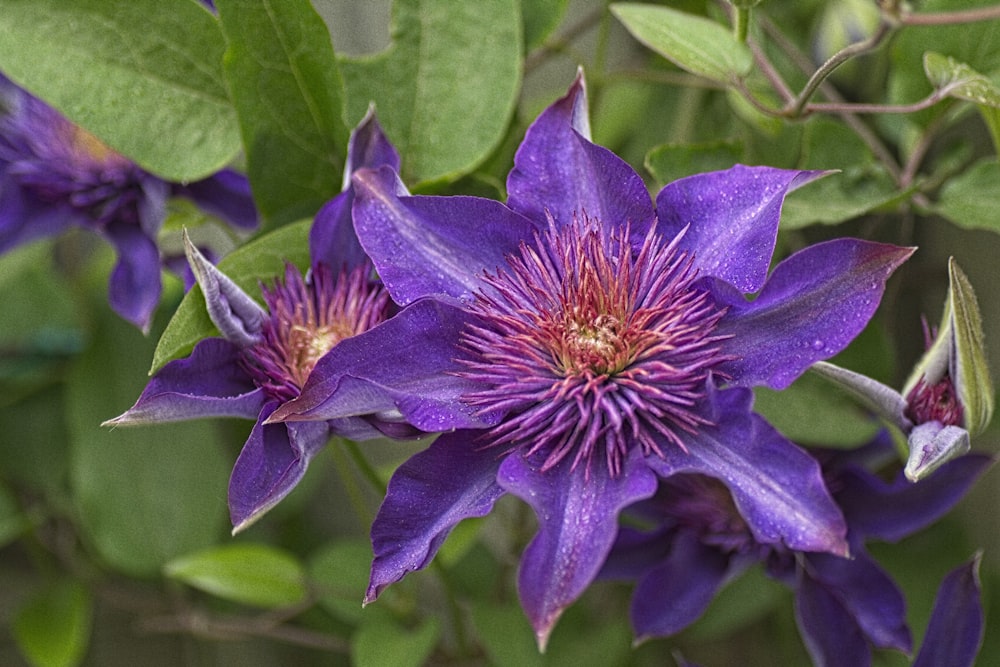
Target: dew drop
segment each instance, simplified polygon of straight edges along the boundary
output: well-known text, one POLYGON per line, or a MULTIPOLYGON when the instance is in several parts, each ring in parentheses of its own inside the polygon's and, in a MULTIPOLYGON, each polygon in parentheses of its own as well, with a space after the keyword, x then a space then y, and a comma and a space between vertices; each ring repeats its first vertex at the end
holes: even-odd
POLYGON ((824 341, 820 339, 815 339, 812 343, 812 347, 813 349, 818 351, 823 349, 824 345, 824 341))

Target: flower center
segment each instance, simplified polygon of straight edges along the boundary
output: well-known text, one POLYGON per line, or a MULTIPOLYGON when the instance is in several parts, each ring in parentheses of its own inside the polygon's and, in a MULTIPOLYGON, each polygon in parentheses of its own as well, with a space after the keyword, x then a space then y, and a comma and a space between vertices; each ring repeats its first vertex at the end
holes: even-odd
POLYGON ((934 384, 928 386, 922 377, 909 393, 907 397, 907 407, 905 414, 915 424, 920 424, 936 421, 946 426, 951 425, 961 426, 963 422, 964 412, 955 390, 954 385, 949 375, 946 375, 934 384))
POLYGON ((624 459, 635 445, 647 453, 661 454, 664 443, 684 448, 683 435, 708 422, 694 410, 711 371, 727 357, 720 352, 721 337, 712 334, 723 313, 707 292, 694 286, 697 277, 690 258, 651 230, 637 250, 632 247, 629 226, 608 235, 597 222, 583 218, 559 229, 536 234, 534 247, 522 244, 517 255, 508 258, 508 268, 483 276, 483 287, 472 309, 481 322, 463 333, 465 376, 483 386, 463 399, 481 411, 503 411, 507 417, 490 431, 491 442, 545 457, 542 468, 547 470, 566 458, 589 466, 593 458, 602 458, 613 476, 620 473, 624 459))
POLYGON ((243 365, 256 383, 272 398, 285 402, 298 396, 316 363, 340 341, 366 331, 387 318, 389 305, 389 296, 380 283, 370 280, 371 268, 367 263, 350 271, 345 268, 336 278, 327 264, 315 264, 305 279, 293 265, 286 265, 285 280, 261 289, 270 314, 263 326, 261 342, 243 351, 243 365))

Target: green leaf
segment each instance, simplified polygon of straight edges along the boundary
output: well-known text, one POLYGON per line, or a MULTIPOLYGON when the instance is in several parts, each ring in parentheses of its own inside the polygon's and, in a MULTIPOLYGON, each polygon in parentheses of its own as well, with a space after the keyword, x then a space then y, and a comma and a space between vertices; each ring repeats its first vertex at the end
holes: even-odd
POLYGON ((164 568, 165 575, 223 599, 261 607, 275 607, 291 605, 301 601, 306 594, 304 569, 297 559, 287 552, 265 544, 251 543, 236 543, 209 549, 180 557, 168 563, 164 568))
POLYGON ((681 178, 695 174, 726 169, 730 168, 740 160, 741 154, 739 146, 734 142, 720 141, 703 144, 663 145, 653 148, 645 157, 645 167, 660 185, 665 185, 681 178))
POLYGON ((949 258, 949 290, 946 310, 950 312, 951 324, 954 340, 953 346, 955 357, 953 378, 964 413, 964 427, 973 435, 980 433, 988 426, 994 409, 994 392, 985 350, 982 320, 977 300, 971 284, 954 259, 949 258))
MULTIPOLYGON (((320 594, 319 603, 332 614, 345 621, 358 624, 366 612, 361 603, 368 585, 370 568, 372 557, 372 548, 368 540, 344 538, 334 541, 318 552, 310 559, 308 567, 309 576, 314 588, 320 594)), ((390 588, 382 596, 391 594, 394 589, 390 588)))
POLYGON ((665 7, 628 3, 619 3, 611 6, 611 11, 637 40, 686 71, 726 84, 742 78, 750 73, 753 61, 748 47, 737 40, 731 32, 721 25, 706 18, 681 12, 665 7))
POLYGON ((357 122, 363 115, 373 100, 380 121, 402 156, 403 178, 409 182, 422 182, 455 178, 476 168, 503 139, 515 106, 521 81, 522 33, 518 0, 486 0, 458 3, 448 0, 397 0, 393 5, 392 46, 375 57, 341 60, 341 69, 348 91, 348 119, 357 122))
POLYGON ((102 284, 91 297, 101 303, 93 311, 100 314, 90 347, 74 363, 67 376, 66 417, 70 439, 70 477, 73 505, 77 512, 82 535, 109 565, 131 576, 155 576, 164 563, 182 553, 208 546, 225 534, 226 518, 225 493, 231 463, 222 453, 216 441, 218 431, 205 421, 110 429, 99 427, 102 422, 124 411, 137 399, 144 385, 145 360, 152 354, 152 341, 107 310, 102 284))
POLYGON ((221 72, 223 44, 218 26, 210 13, 194 2, 166 2, 162 0, 131 0, 125 3, 102 0, 0 0, 0 68, 7 76, 60 110, 63 114, 151 172, 173 181, 193 181, 220 169, 233 158, 239 148, 238 128, 221 72))
MULTIPOLYGON (((290 262, 302 269, 309 266, 308 235, 312 220, 303 220, 268 233, 234 251, 219 262, 218 267, 250 295, 259 294, 258 282, 282 275, 285 262, 290 262)), ((199 340, 219 334, 208 316, 204 298, 199 288, 193 288, 184 297, 157 344, 149 374, 153 374, 169 361, 187 355, 199 340)))
POLYGON ((516 665, 520 667, 540 666, 545 664, 544 655, 539 653, 534 633, 521 608, 515 604, 500 605, 495 602, 475 601, 472 607, 472 618, 477 632, 492 663, 496 665, 516 665))
POLYGON ((933 52, 926 52, 923 59, 925 72, 932 85, 937 89, 946 92, 950 97, 976 103, 979 110, 992 136, 995 148, 1000 152, 1000 88, 989 79, 966 64, 949 57, 933 52))
POLYGON ((1000 206, 1000 165, 995 158, 989 158, 980 161, 964 172, 948 180, 942 188, 939 199, 933 210, 960 227, 971 229, 982 229, 1000 233, 1000 219, 997 215, 997 211, 1000 206))
POLYGON ((521 0, 520 5, 523 24, 523 36, 525 52, 529 52, 540 46, 558 26, 566 12, 569 2, 568 0, 521 0))
POLYGON ((320 206, 340 191, 348 133, 343 121, 342 84, 327 27, 308 0, 219 0, 217 4, 226 41, 225 71, 237 113, 247 159, 248 173, 258 208, 270 225, 280 225, 315 213, 320 206))
POLYGON ((13 622, 13 634, 19 649, 34 667, 69 667, 80 664, 86 653, 90 638, 92 615, 92 603, 90 595, 80 583, 65 579, 47 587, 31 598, 18 612, 13 622))
POLYGON ((881 169, 875 166, 867 167, 850 167, 842 174, 834 174, 796 190, 787 197, 782 207, 781 228, 787 230, 796 229, 813 224, 838 224, 884 207, 889 207, 909 197, 911 190, 898 191, 888 175, 881 169))
POLYGON ((425 664, 435 647, 441 634, 440 625, 436 618, 431 618, 411 630, 404 628, 384 613, 366 614, 364 625, 353 635, 351 643, 352 664, 358 667, 383 667, 389 665, 396 667, 420 667, 425 664))

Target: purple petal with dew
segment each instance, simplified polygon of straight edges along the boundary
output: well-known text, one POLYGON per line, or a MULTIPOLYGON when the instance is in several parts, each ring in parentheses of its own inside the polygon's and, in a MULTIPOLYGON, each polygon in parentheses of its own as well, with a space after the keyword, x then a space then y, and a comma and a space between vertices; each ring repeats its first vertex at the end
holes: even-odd
POLYGON ((324 423, 284 424, 262 424, 276 404, 270 401, 263 409, 234 466, 229 485, 229 507, 234 534, 247 528, 292 491, 304 475, 310 459, 325 446, 330 436, 329 426, 324 423))
POLYGON ((0 174, 0 253, 6 252, 17 246, 39 239, 59 234, 75 222, 79 222, 69 207, 56 207, 38 200, 25 191, 10 179, 3 178, 0 174))
POLYGON ((715 283, 716 297, 729 310, 719 323, 716 334, 733 337, 724 344, 723 351, 736 357, 722 366, 733 384, 744 386, 764 384, 775 389, 784 389, 815 362, 824 360, 838 353, 860 333, 876 310, 885 288, 886 281, 896 268, 912 254, 913 249, 852 239, 840 239, 811 246, 792 255, 777 266, 756 299, 750 303, 723 283, 715 283))
POLYGON ((133 407, 119 417, 103 422, 105 426, 133 425, 177 421, 207 417, 236 417, 256 419, 266 399, 239 365, 240 351, 231 343, 221 338, 207 338, 197 343, 189 357, 169 362, 153 376, 133 407))
POLYGON ((835 496, 853 531, 889 542, 896 542, 930 525, 951 510, 964 496, 978 477, 986 471, 993 462, 991 457, 980 454, 968 454, 945 464, 931 475, 917 483, 911 483, 900 474, 890 483, 860 468, 845 469, 838 476, 840 489, 835 496))
POLYGON ((913 667, 969 667, 974 664, 984 637, 984 613, 981 600, 981 586, 979 578, 979 566, 982 554, 977 554, 971 561, 946 575, 939 589, 925 636, 913 667))
POLYGON ((861 629, 853 616, 837 596, 823 584, 811 578, 807 571, 800 568, 795 600, 795 613, 801 635, 814 664, 826 667, 865 667, 871 664, 871 651, 861 629))
POLYGON ((495 480, 501 461, 498 450, 491 448, 482 448, 477 440, 478 432, 461 430, 442 435, 425 450, 418 453, 399 466, 390 480, 385 498, 372 525, 371 536, 375 556, 365 603, 373 602, 385 587, 400 580, 408 573, 426 567, 455 525, 466 518, 486 516, 504 492, 495 480))
POLYGON ((341 341, 317 362, 299 396, 277 410, 269 421, 312 421, 397 411, 411 424, 427 432, 491 425, 498 419, 492 416, 480 417, 459 398, 477 386, 455 374, 465 368, 455 361, 458 337, 473 316, 457 306, 433 299, 425 299, 413 303, 388 320, 359 335, 341 341))
POLYGON ((209 316, 224 338, 241 348, 252 346, 259 341, 264 320, 268 317, 266 311, 227 276, 209 262, 184 233, 185 254, 204 295, 209 316))
POLYGON ((117 248, 118 260, 109 277, 109 302, 113 310, 127 320, 137 326, 144 332, 148 330, 162 290, 159 252, 155 242, 134 225, 116 223, 108 226, 102 234, 117 248))
POLYGON ((396 302, 405 305, 423 296, 446 295, 468 302, 479 287, 481 274, 507 265, 506 256, 516 251, 522 241, 531 243, 536 227, 532 222, 493 200, 462 196, 400 196, 398 178, 390 168, 384 167, 377 170, 361 170, 354 177, 356 196, 354 208, 355 227, 362 245, 372 259, 383 282, 396 302))
POLYGON ((894 648, 908 654, 912 648, 912 639, 906 621, 905 601, 899 589, 886 572, 862 549, 854 549, 850 559, 823 554, 805 554, 807 566, 812 577, 834 595, 855 619, 863 634, 876 646, 883 648, 894 648))
POLYGON ((685 436, 686 452, 669 443, 663 443, 663 458, 652 456, 647 458, 648 465, 662 477, 682 472, 695 472, 716 478, 729 488, 738 509, 757 541, 766 544, 781 544, 793 550, 829 552, 840 555, 847 555, 846 526, 842 514, 827 491, 819 465, 815 459, 785 438, 760 417, 749 412, 752 395, 746 388, 714 391, 709 398, 712 425, 701 427, 697 433, 685 436))
POLYGON ((585 89, 581 74, 566 96, 554 103, 533 122, 515 156, 514 167, 507 179, 508 201, 510 208, 541 225, 546 225, 550 216, 560 228, 577 216, 585 216, 615 227, 630 223, 633 237, 642 240, 654 218, 652 203, 643 180, 630 165, 610 151, 590 142, 585 89))
POLYGON ((207 178, 185 185, 174 185, 172 191, 173 195, 190 199, 202 209, 212 215, 239 229, 248 230, 256 228, 259 223, 259 217, 253 199, 248 179, 243 175, 231 169, 224 169, 207 178))
POLYGON ((618 514, 627 505, 652 496, 656 489, 656 478, 636 454, 624 465, 621 475, 612 478, 604 464, 574 466, 569 459, 546 471, 517 454, 506 457, 497 476, 500 485, 532 506, 538 518, 539 530, 523 554, 519 571, 519 593, 522 604, 534 628, 540 649, 544 650, 550 633, 563 610, 581 595, 597 575, 615 540, 618 514))
POLYGON ((678 247, 692 254, 695 265, 703 275, 716 277, 730 283, 746 294, 757 292, 765 280, 774 249, 783 201, 788 192, 830 173, 819 171, 803 171, 736 165, 728 170, 699 174, 680 179, 664 187, 656 196, 656 207, 661 233, 670 238, 688 227, 678 247))
POLYGON ((969 432, 963 428, 952 425, 944 425, 935 420, 917 425, 908 435, 909 456, 904 469, 906 477, 913 482, 919 481, 948 461, 969 452, 971 447, 969 432))
POLYGON ((730 559, 718 549, 702 544, 696 535, 680 532, 673 541, 672 548, 667 558, 646 574, 637 584, 632 598, 631 613, 632 624, 638 641, 649 638, 670 636, 679 632, 698 619, 708 606, 726 579, 729 572, 730 559))
POLYGON ((399 155, 384 134, 374 115, 371 108, 356 129, 352 132, 344 174, 343 192, 330 201, 319 211, 311 228, 309 241, 312 263, 324 262, 337 271, 344 265, 352 268, 368 260, 358 240, 354 228, 352 212, 355 197, 351 179, 354 172, 359 169, 386 166, 398 171, 400 163, 399 155))

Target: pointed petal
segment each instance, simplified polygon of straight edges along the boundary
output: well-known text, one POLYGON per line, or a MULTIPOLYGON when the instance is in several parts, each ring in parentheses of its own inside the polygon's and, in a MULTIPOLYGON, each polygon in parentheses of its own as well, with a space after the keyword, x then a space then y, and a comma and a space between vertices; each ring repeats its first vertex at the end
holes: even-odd
POLYGON ((815 362, 827 359, 842 350, 866 325, 878 306, 888 278, 897 267, 912 254, 913 249, 852 239, 839 239, 808 247, 787 258, 776 267, 757 299, 747 303, 741 295, 720 288, 716 296, 730 308, 717 329, 717 334, 733 336, 725 344, 725 352, 739 357, 721 367, 731 376, 733 384, 744 386, 765 385, 782 390, 815 362))
POLYGON ((695 265, 703 275, 716 277, 730 283, 744 293, 756 293, 765 281, 774 249, 784 197, 791 191, 824 175, 829 172, 788 170, 737 165, 728 170, 694 175, 666 185, 656 197, 656 209, 662 232, 668 238, 676 235, 690 225, 679 245, 679 249, 693 253, 695 265))
POLYGON ((254 203, 248 179, 242 174, 230 169, 224 169, 207 178, 185 185, 173 185, 173 194, 190 199, 205 211, 239 229, 248 230, 256 228, 259 224, 259 218, 254 203))
POLYGON ((853 618, 865 636, 876 646, 882 648, 893 648, 909 654, 912 648, 912 639, 906 621, 905 601, 899 589, 886 572, 863 550, 855 549, 850 559, 822 554, 809 554, 805 556, 811 576, 837 598, 853 618))
POLYGON ((633 234, 643 238, 655 214, 644 182, 631 166, 607 149, 591 142, 590 138, 585 85, 581 73, 565 97, 555 102, 533 122, 515 156, 514 167, 507 179, 508 201, 510 208, 541 225, 546 225, 550 215, 559 227, 571 221, 573 217, 585 215, 614 228, 631 222, 633 234))
POLYGON ((759 416, 749 412, 751 393, 743 389, 718 391, 711 399, 714 425, 704 426, 695 434, 686 436, 687 453, 668 443, 663 444, 664 458, 649 456, 646 461, 662 478, 680 472, 701 473, 718 479, 728 487, 739 510, 757 541, 766 544, 782 544, 793 550, 808 551, 824 551, 841 555, 847 555, 846 528, 843 516, 826 489, 819 465, 815 459, 786 439, 759 416))
POLYGON ((826 667, 864 667, 871 664, 871 651, 856 621, 838 598, 821 583, 814 580, 805 572, 801 570, 795 598, 795 611, 800 633, 814 664, 826 667))
POLYGON ((945 463, 969 452, 970 448, 969 432, 958 426, 943 426, 940 422, 934 421, 918 425, 910 433, 908 439, 909 455, 905 468, 905 476, 912 482, 917 482, 933 472, 945 463))
POLYGON ((522 241, 531 241, 536 225, 496 201, 466 196, 401 196, 399 179, 389 167, 376 170, 361 170, 354 177, 356 196, 354 208, 355 227, 362 244, 372 259, 384 284, 396 302, 405 305, 423 296, 445 295, 468 301, 479 287, 481 274, 507 265, 506 256, 516 251, 522 241))
POLYGON ((947 513, 964 495, 993 462, 991 457, 979 454, 969 454, 945 464, 930 476, 915 484, 908 481, 900 474, 891 484, 860 468, 844 470, 839 476, 841 489, 835 496, 854 532, 886 541, 896 542, 926 527, 947 513))
POLYGON ((241 348, 250 346, 258 342, 262 325, 268 314, 264 309, 229 278, 206 259, 184 233, 185 254, 204 295, 209 316, 224 338, 241 348))
POLYGON ((304 475, 309 461, 327 442, 330 436, 329 427, 324 423, 286 424, 269 425, 261 423, 274 407, 275 403, 269 403, 263 409, 234 466, 229 485, 229 505, 234 534, 247 528, 292 491, 304 475))
POLYGON ((984 637, 984 613, 981 600, 981 586, 979 578, 980 553, 973 560, 948 574, 940 586, 922 646, 912 667, 971 667, 975 661, 984 637))
POLYGON ((905 415, 907 403, 904 397, 897 391, 869 377, 823 361, 811 365, 810 370, 849 392, 867 408, 883 419, 896 426, 904 432, 908 432, 913 425, 905 415))
POLYGON ((169 362, 152 378, 133 407, 120 416, 104 422, 103 426, 135 425, 176 421, 207 417, 237 417, 256 419, 265 400, 263 395, 239 365, 239 350, 232 344, 220 338, 207 338, 197 343, 189 357, 169 362))
POLYGON ((519 497, 533 507, 539 522, 538 532, 523 554, 519 571, 519 593, 522 604, 534 628, 540 647, 543 651, 549 635, 562 611, 582 594, 597 575, 615 539, 618 514, 625 506, 653 495, 656 489, 656 478, 637 456, 627 462, 620 477, 611 477, 604 465, 572 467, 570 460, 544 472, 517 454, 507 457, 500 469, 497 479, 505 490, 519 497))
POLYGON ((681 532, 673 542, 673 547, 668 557, 648 573, 637 583, 631 605, 631 618, 637 641, 655 637, 665 637, 678 633, 701 616, 725 581, 729 572, 729 558, 718 549, 701 544, 696 536, 681 532))
POLYGON ((494 423, 496 418, 479 418, 459 398, 478 386, 456 374, 465 368, 456 362, 458 337, 472 317, 459 307, 433 299, 424 299, 416 302, 388 320, 359 335, 341 341, 317 363, 300 395, 277 410, 269 421, 316 421, 397 410, 414 426, 428 432, 444 431, 457 428, 478 427, 494 423))
POLYGON ((113 310, 125 319, 139 327, 145 334, 148 330, 161 293, 160 262, 159 251, 154 241, 148 237, 135 225, 115 224, 108 227, 103 235, 117 248, 118 260, 109 278, 109 302, 113 310))
POLYGON ((401 465, 392 476, 385 498, 372 525, 371 536, 375 556, 372 566, 370 583, 365 598, 365 604, 374 601, 385 587, 400 580, 408 573, 427 566, 454 526, 464 519, 485 516, 504 492, 496 482, 496 474, 501 462, 500 453, 495 449, 481 447, 475 431, 457 431, 442 435, 427 449, 416 454, 401 465))
POLYGON ((358 240, 354 229, 352 209, 355 198, 351 178, 357 169, 385 166, 398 170, 400 163, 399 155, 385 136, 375 117, 373 108, 368 113, 352 133, 348 149, 348 157, 344 172, 343 191, 323 207, 316 216, 315 221, 310 230, 309 244, 312 263, 324 262, 336 271, 345 265, 351 269, 367 261, 367 257, 358 240))

